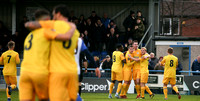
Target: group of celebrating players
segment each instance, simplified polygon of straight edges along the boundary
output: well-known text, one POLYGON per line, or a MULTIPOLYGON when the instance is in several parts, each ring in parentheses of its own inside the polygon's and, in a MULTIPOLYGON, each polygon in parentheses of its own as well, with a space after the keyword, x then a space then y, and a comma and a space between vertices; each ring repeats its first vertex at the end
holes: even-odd
MULTIPOLYGON (((118 81, 118 85, 117 90, 115 96, 117 98, 127 98, 126 94, 129 88, 132 79, 134 80, 136 92, 137 92, 137 96, 136 99, 141 98, 141 99, 145 99, 144 95, 145 91, 146 90, 149 94, 150 98, 154 98, 154 95, 146 84, 148 80, 149 71, 148 68, 149 60, 150 56, 147 52, 147 50, 144 46, 140 49, 142 50, 138 49, 138 40, 134 41, 132 45, 128 46, 128 51, 122 54, 123 50, 123 46, 119 43, 116 47, 116 51, 114 51, 112 56, 113 62, 111 72, 111 81, 109 94, 108 98, 112 98, 112 93, 115 82, 116 81, 118 81), (124 81, 123 85, 122 86, 122 81, 124 81), (120 90, 122 92, 119 94, 120 90)), ((165 99, 167 99, 167 85, 170 81, 170 83, 173 89, 177 94, 178 95, 178 99, 182 99, 177 88, 175 85, 176 83, 176 70, 178 63, 178 58, 173 55, 173 48, 169 47, 167 53, 168 51, 168 55, 164 57, 164 59, 159 63, 164 66, 165 66, 164 72, 163 87, 163 92, 165 96, 164 100, 165 99)))
MULTIPOLYGON (((77 64, 75 60, 75 51, 77 47, 78 38, 80 34, 73 23, 68 22, 68 18, 69 14, 68 8, 64 5, 57 5, 53 10, 53 19, 55 20, 50 20, 50 13, 45 10, 39 10, 35 12, 35 17, 36 21, 27 22, 24 26, 32 30, 26 38, 24 44, 24 53, 23 60, 21 65, 19 87, 19 97, 20 101, 34 101, 37 94, 39 101, 75 101, 77 97, 78 85, 77 64)), ((144 98, 144 94, 145 90, 149 93, 152 99, 155 95, 150 91, 149 87, 145 85, 147 83, 149 74, 148 67, 148 63, 149 55, 145 47, 138 49, 138 42, 134 41, 133 45, 130 45, 127 52, 123 53, 122 54, 123 48, 122 44, 118 44, 116 49, 113 53, 112 60, 113 58, 113 63, 111 71, 111 78, 112 82, 110 85, 109 98, 112 98, 112 93, 115 81, 118 81, 117 93, 116 91, 115 97, 120 98, 127 98, 126 94, 132 79, 134 80, 135 86, 137 93, 137 98, 144 98), (124 79, 124 85, 121 84, 124 79), (121 90, 121 94, 119 95, 120 90, 121 90)), ((16 88, 17 81, 16 76, 16 64, 20 64, 19 54, 14 51, 15 44, 12 40, 8 44, 9 50, 3 53, 0 59, 0 63, 4 65, 3 73, 7 86, 6 90, 8 101, 11 101, 11 96, 12 89, 16 88)), ((161 64, 166 66, 165 67, 164 77, 163 81, 164 85, 163 89, 166 100, 167 98, 167 85, 169 81, 173 88, 178 95, 179 100, 181 97, 176 86, 175 87, 176 81, 176 67, 178 64, 178 59, 172 55, 173 49, 169 47, 168 52, 169 55, 164 58, 161 64)), ((100 72, 97 67, 97 75, 100 75, 100 72)))

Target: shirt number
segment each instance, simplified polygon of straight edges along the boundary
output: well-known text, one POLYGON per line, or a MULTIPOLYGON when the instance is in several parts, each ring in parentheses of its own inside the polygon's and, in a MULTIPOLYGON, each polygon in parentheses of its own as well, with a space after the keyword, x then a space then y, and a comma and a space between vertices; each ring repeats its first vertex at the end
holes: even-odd
POLYGON ((71 45, 71 38, 68 42, 68 43, 67 45, 65 40, 63 43, 63 47, 66 49, 69 49, 71 45))
POLYGON ((113 58, 113 62, 116 62, 116 56, 114 54, 113 58))
POLYGON ((11 55, 7 55, 8 59, 8 63, 10 63, 11 55))
POLYGON ((30 38, 28 42, 29 42, 29 48, 28 45, 25 45, 25 48, 23 49, 27 50, 31 50, 29 49, 33 46, 32 45, 33 34, 32 34, 29 36, 30 38))
POLYGON ((173 67, 174 64, 172 63, 175 61, 171 60, 170 61, 170 67, 173 67))

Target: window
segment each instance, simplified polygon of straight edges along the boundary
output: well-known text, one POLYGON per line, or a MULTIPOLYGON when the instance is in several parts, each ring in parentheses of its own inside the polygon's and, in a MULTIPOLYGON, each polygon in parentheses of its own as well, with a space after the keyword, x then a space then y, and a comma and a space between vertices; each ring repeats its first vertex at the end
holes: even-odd
POLYGON ((173 35, 181 35, 179 34, 180 30, 179 26, 180 26, 179 22, 179 18, 174 18, 173 23, 174 21, 173 25, 174 24, 172 27, 172 19, 170 18, 164 18, 163 21, 162 34, 163 35, 172 35, 172 28, 173 30, 173 35))

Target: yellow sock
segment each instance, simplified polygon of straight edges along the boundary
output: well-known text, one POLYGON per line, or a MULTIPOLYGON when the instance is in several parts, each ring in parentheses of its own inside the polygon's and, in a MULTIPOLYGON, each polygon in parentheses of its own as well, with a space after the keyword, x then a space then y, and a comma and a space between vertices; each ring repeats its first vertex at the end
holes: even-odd
POLYGON ((13 83, 11 86, 12 89, 15 89, 16 87, 15 83, 14 85, 13 83))
POLYGON ((140 85, 138 86, 139 90, 139 95, 141 92, 141 86, 140 85))
POLYGON ((137 94, 138 95, 140 95, 140 88, 139 87, 141 86, 137 85, 135 86, 137 94))
POLYGON ((125 82, 122 86, 122 87, 121 91, 120 96, 123 96, 125 91, 125 89, 127 85, 125 82))
POLYGON ((152 93, 148 86, 145 85, 145 89, 151 96, 152 94, 152 93))
POLYGON ((12 97, 8 94, 8 88, 6 88, 7 99, 8 98, 12 97))
POLYGON ((112 94, 113 89, 114 85, 114 83, 111 83, 110 86, 109 94, 112 94))
POLYGON ((126 95, 130 85, 131 84, 127 84, 125 88, 124 95, 126 95))
POLYGON ((168 92, 167 87, 163 87, 163 91, 165 98, 167 98, 167 94, 168 92))
POLYGON ((117 95, 120 91, 122 87, 122 83, 118 83, 117 93, 116 91, 117 95))
POLYGON ((144 97, 145 89, 145 87, 141 87, 141 96, 144 97))
POLYGON ((173 88, 173 90, 177 93, 178 93, 178 89, 175 85, 173 88))

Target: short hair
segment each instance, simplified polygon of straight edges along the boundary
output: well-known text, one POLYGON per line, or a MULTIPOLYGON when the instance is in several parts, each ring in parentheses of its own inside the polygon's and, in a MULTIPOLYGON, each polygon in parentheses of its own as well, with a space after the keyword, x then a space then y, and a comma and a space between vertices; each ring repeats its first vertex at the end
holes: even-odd
POLYGON ((151 51, 150 56, 151 54, 155 56, 156 55, 152 52, 151 51))
POLYGON ((9 41, 8 44, 8 48, 13 48, 15 46, 15 42, 13 41, 9 41))
POLYGON ((67 6, 63 4, 62 4, 55 6, 53 10, 55 11, 55 13, 61 12, 59 13, 65 17, 69 18, 69 10, 67 6))
POLYGON ((50 16, 50 12, 44 9, 38 9, 37 11, 36 9, 34 16, 35 14, 35 19, 39 19, 44 16, 50 16))
POLYGON ((172 54, 173 52, 173 48, 171 47, 168 48, 168 53, 172 54))
POLYGON ((147 51, 146 47, 142 47, 141 49, 145 49, 143 50, 147 51))
POLYGON ((132 14, 135 14, 135 12, 131 10, 130 12, 130 16, 132 14))
POLYGON ((134 40, 133 43, 137 42, 138 44, 138 41, 136 40, 134 40))
POLYGON ((122 44, 116 44, 116 49, 118 49, 122 47, 122 44))
POLYGON ((129 48, 133 48, 132 44, 131 46, 130 44, 128 47, 129 50, 129 48))
POLYGON ((139 12, 142 13, 139 9, 137 12, 138 14, 139 12))

